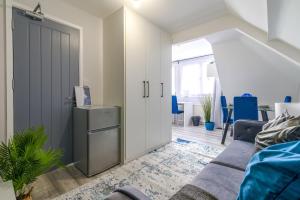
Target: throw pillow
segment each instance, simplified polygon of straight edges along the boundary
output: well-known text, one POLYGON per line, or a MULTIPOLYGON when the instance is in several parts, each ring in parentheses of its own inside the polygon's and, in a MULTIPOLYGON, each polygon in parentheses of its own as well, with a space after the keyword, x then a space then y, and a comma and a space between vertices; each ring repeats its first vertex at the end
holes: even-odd
POLYGON ((252 158, 247 166, 244 179, 241 185, 238 200, 244 200, 253 199, 258 200, 273 199, 277 199, 300 200, 300 194, 299 190, 300 186, 300 142, 298 141, 296 142, 292 142, 274 145, 267 148, 255 154, 252 158))
POLYGON ((287 113, 282 113, 282 114, 276 117, 275 119, 271 120, 263 126, 262 130, 266 130, 273 127, 278 125, 279 124, 288 120, 294 118, 294 116, 291 116, 287 113))
POLYGON ((255 143, 257 151, 267 147, 275 144, 293 141, 298 140, 300 140, 300 116, 298 117, 292 117, 289 116, 289 117, 284 118, 286 119, 281 118, 277 120, 282 122, 280 123, 276 122, 272 123, 275 125, 269 126, 269 128, 265 129, 258 133, 255 139, 255 143))

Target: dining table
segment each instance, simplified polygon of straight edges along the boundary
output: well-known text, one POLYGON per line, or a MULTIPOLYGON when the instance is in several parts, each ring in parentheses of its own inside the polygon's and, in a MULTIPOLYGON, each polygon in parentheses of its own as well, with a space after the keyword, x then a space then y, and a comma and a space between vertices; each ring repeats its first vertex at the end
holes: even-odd
MULTIPOLYGON (((225 109, 228 109, 228 115, 227 119, 225 123, 225 127, 223 131, 221 144, 224 144, 226 139, 227 134, 230 124, 230 119, 231 119, 234 108, 234 106, 233 104, 229 104, 225 109)), ((262 120, 267 122, 268 120, 269 122, 268 112, 274 112, 274 109, 272 108, 268 105, 259 105, 257 110, 261 112, 262 120)))

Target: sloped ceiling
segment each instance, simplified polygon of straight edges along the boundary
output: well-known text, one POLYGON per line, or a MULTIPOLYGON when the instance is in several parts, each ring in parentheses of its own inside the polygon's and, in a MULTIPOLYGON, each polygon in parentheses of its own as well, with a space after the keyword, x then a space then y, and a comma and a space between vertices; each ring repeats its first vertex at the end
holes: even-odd
POLYGON ((229 11, 236 16, 241 18, 249 23, 266 32, 267 32, 269 39, 279 39, 299 49, 300 49, 300 30, 299 26, 300 14, 300 0, 223 0, 225 1, 229 11))
POLYGON ((247 92, 251 93, 257 96, 260 104, 265 104, 274 106, 274 103, 279 102, 283 102, 284 97, 288 95, 292 96, 295 101, 299 101, 299 96, 300 82, 299 78, 300 70, 300 66, 288 60, 268 47, 261 44, 255 40, 248 37, 248 36, 237 30, 233 29, 213 34, 207 38, 211 44, 213 49, 222 89, 229 102, 232 102, 233 97, 241 94, 247 92))
POLYGON ((274 39, 272 38, 277 38, 282 40, 294 46, 299 49, 300 49, 300 25, 299 27, 300 14, 299 9, 300 11, 300 1, 298 0, 268 0, 268 6, 269 28, 269 38, 274 39))
POLYGON ((268 32, 268 19, 267 4, 267 0, 225 0, 227 6, 229 11, 233 14, 243 19, 244 20, 260 29, 265 30, 263 31, 268 32))
POLYGON ((299 49, 300 49, 300 30, 298 24, 297 24, 300 19, 300 0, 139 0, 140 4, 139 8, 135 8, 133 5, 134 0, 61 0, 82 9, 92 14, 102 18, 112 13, 124 5, 128 6, 136 12, 143 16, 162 28, 173 34, 178 32, 212 20, 222 16, 228 13, 235 15, 247 22, 264 31, 268 34, 268 39, 279 39, 299 49))

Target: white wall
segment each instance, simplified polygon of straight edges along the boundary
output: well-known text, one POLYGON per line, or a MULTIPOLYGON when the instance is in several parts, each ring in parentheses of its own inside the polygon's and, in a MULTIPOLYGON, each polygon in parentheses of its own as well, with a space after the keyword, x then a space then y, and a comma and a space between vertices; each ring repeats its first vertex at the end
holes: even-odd
POLYGON ((4 61, 5 55, 5 51, 4 53, 5 45, 4 41, 5 25, 5 19, 4 4, 4 0, 0 0, 0 142, 2 142, 6 141, 6 133, 5 135, 6 129, 6 120, 5 122, 6 117, 5 98, 5 89, 6 91, 5 85, 6 87, 5 80, 5 59, 4 61))
POLYGON ((124 68, 125 64, 124 53, 124 33, 124 8, 122 8, 117 11, 111 15, 104 18, 103 23, 103 72, 105 75, 103 78, 103 105, 116 105, 121 107, 121 123, 122 127, 121 140, 121 161, 124 162, 125 148, 124 142, 125 138, 124 133, 124 94, 124 85, 125 81, 124 76, 124 68))
POLYGON ((282 40, 300 49, 300 25, 299 27, 300 14, 299 9, 300 11, 300 1, 298 0, 268 0, 268 5, 269 27, 269 34, 271 38, 277 38, 282 40))
POLYGON ((232 102, 234 96, 238 96, 246 92, 249 92, 257 96, 260 104, 265 104, 274 106, 274 102, 283 102, 285 95, 291 95, 294 101, 299 101, 299 97, 300 81, 299 77, 300 71, 300 66, 293 63, 271 50, 267 47, 248 37, 234 30, 230 30, 225 33, 217 33, 208 40, 212 42, 212 45, 219 74, 221 84, 224 94, 228 99, 228 102, 232 102), (218 38, 218 40, 214 40, 213 38, 218 38))
POLYGON ((108 105, 110 104, 117 105, 123 107, 124 99, 124 46, 124 9, 122 8, 113 14, 105 18, 103 22, 104 31, 103 33, 104 43, 103 41, 104 47, 103 55, 104 59, 103 62, 104 64, 103 71, 105 75, 103 78, 103 92, 104 96, 103 100, 104 104, 108 105))
POLYGON ((93 104, 101 104, 102 102, 101 88, 102 88, 101 70, 102 66, 102 19, 99 18, 88 13, 63 2, 59 0, 13 0, 13 4, 19 4, 24 5, 32 9, 40 2, 42 6, 42 10, 45 14, 49 16, 54 17, 60 20, 66 21, 72 24, 82 27, 83 31, 83 84, 91 87, 91 93, 93 100, 93 104))

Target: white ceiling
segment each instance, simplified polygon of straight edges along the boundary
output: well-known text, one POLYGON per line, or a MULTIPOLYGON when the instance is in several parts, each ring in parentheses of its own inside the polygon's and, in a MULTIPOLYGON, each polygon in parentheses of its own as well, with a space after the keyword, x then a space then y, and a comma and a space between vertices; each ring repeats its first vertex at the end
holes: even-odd
POLYGON ((209 21, 222 16, 228 12, 244 20, 269 34, 269 38, 278 38, 298 48, 300 47, 299 32, 297 24, 298 20, 290 20, 290 18, 295 19, 299 19, 299 0, 216 0, 61 0, 99 17, 103 18, 107 16, 125 5, 151 21, 162 28, 171 33, 175 33, 209 21), (140 5, 137 9, 133 5, 134 1, 140 1, 140 5), (277 9, 272 8, 274 4, 279 5, 277 9))
POLYGON ((63 1, 88 12, 101 18, 113 13, 115 11, 122 7, 123 5, 124 0, 61 0, 63 1))
POLYGON ((104 17, 112 13, 118 9, 125 5, 135 10, 135 11, 159 26, 172 33, 188 28, 224 15, 227 11, 226 6, 224 0, 141 0, 139 8, 134 8, 132 1, 135 1, 133 0, 68 0, 62 0, 88 12, 99 17, 104 17))
MULTIPOLYGON (((193 26, 216 18, 224 15, 227 11, 226 6, 223 0, 141 0, 141 4, 139 8, 134 10, 151 21, 172 33, 174 33, 184 29, 189 28, 193 26)), ((127 5, 132 8, 132 3, 128 0, 127 5)))

